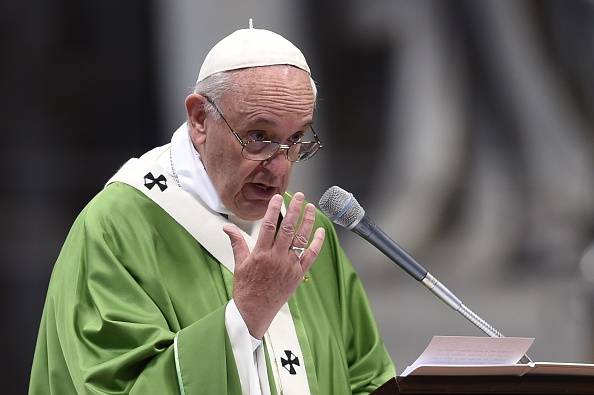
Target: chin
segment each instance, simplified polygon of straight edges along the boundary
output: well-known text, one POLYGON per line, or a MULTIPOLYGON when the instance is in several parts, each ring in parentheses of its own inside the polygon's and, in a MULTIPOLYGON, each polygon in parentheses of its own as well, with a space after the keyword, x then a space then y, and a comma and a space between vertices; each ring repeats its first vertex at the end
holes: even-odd
POLYGON ((235 214, 242 219, 248 221, 254 221, 262 219, 265 215, 266 211, 268 207, 268 202, 265 202, 265 204, 256 204, 258 205, 250 204, 244 205, 243 207, 239 208, 235 214))

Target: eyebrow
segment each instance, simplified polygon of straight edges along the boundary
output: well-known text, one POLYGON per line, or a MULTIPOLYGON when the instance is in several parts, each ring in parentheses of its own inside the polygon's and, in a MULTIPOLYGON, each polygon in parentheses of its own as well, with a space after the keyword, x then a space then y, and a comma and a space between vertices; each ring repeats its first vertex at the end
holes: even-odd
MULTIPOLYGON (((271 127, 276 127, 278 126, 276 122, 267 118, 262 117, 258 117, 246 123, 246 126, 257 124, 263 124, 267 125, 271 127)), ((312 120, 305 122, 302 126, 303 130, 298 130, 293 133, 296 133, 301 131, 305 131, 305 129, 309 128, 314 123, 312 118, 312 120)), ((248 130, 259 130, 257 129, 258 128, 254 129, 252 127, 248 127, 248 130)))
POLYGON ((249 121, 245 123, 250 124, 264 124, 272 127, 276 127, 277 125, 278 124, 274 121, 267 118, 261 117, 257 117, 257 118, 249 120, 249 121))

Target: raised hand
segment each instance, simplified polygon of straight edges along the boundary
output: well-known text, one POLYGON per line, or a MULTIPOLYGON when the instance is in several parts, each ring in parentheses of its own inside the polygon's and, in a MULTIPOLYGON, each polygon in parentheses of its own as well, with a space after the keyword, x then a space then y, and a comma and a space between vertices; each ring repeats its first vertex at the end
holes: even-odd
POLYGON ((251 254, 243 237, 235 227, 229 225, 224 227, 225 233, 229 236, 234 253, 235 265, 233 296, 235 303, 253 338, 261 339, 275 316, 282 306, 293 294, 318 255, 325 237, 324 228, 318 228, 315 232, 312 242, 307 246, 313 228, 315 217, 315 207, 310 203, 305 206, 301 224, 297 230, 297 224, 304 200, 304 194, 295 193, 277 232, 277 224, 283 199, 281 195, 275 195, 270 201, 262 223, 258 239, 251 254), (305 248, 303 254, 290 247, 305 248))

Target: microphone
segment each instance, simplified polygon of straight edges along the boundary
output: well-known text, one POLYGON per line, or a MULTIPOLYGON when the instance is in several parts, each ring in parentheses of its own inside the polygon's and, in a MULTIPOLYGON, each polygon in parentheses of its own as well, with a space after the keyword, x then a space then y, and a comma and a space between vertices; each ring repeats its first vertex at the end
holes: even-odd
MULTIPOLYGON (((334 223, 354 232, 372 244, 414 278, 419 281, 445 303, 461 314, 490 337, 504 337, 501 333, 469 309, 447 288, 442 284, 386 234, 366 215, 364 210, 352 194, 337 186, 332 186, 320 197, 319 206, 322 212, 334 223)), ((532 362, 526 354, 519 362, 524 363, 532 362)))

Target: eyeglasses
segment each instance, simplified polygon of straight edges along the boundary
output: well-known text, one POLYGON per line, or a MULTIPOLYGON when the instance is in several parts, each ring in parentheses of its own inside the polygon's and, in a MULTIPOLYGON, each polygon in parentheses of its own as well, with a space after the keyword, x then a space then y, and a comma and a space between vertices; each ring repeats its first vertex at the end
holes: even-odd
POLYGON ((292 162, 302 162, 309 159, 315 155, 319 149, 323 147, 321 142, 311 125, 309 127, 313 133, 314 141, 297 142, 287 145, 268 140, 251 140, 245 143, 238 134, 233 129, 227 121, 218 107, 213 100, 206 96, 204 96, 208 102, 212 105, 221 117, 235 137, 242 146, 242 156, 246 159, 256 161, 264 161, 274 156, 280 150, 285 150, 286 159, 292 162))

